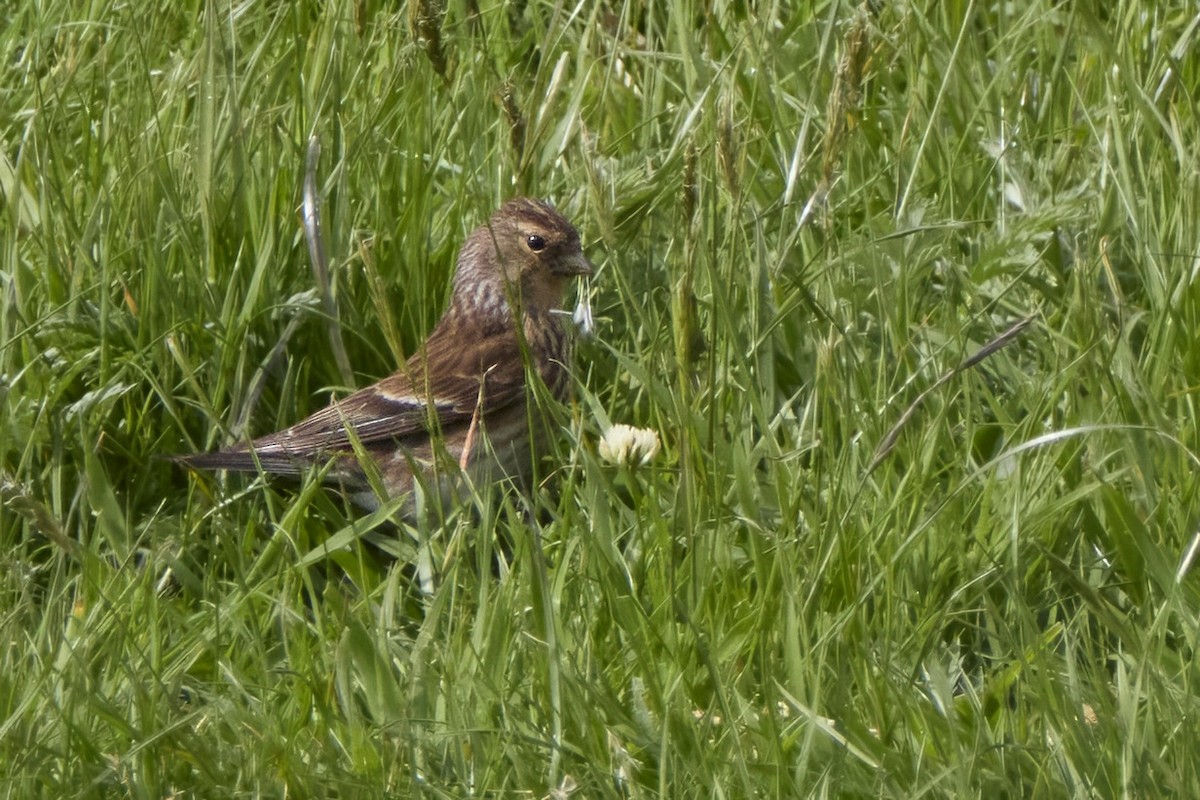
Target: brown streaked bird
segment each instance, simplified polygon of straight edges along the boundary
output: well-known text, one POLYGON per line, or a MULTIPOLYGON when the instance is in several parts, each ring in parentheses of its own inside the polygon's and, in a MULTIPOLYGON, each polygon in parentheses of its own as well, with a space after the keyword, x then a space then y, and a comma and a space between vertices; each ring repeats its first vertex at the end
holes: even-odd
POLYGON ((459 253, 449 306, 429 337, 398 372, 335 403, 287 429, 216 452, 179 456, 176 461, 195 468, 249 471, 296 476, 329 464, 326 479, 347 489, 357 504, 372 510, 382 502, 367 476, 374 470, 387 496, 411 494, 420 487, 435 489, 443 499, 452 496, 457 470, 466 470, 476 484, 506 476, 521 478, 529 473, 541 430, 532 430, 526 374, 535 374, 559 402, 571 394, 568 373, 569 341, 558 311, 569 278, 593 274, 573 225, 550 206, 535 199, 521 198, 508 201, 470 235, 459 253), (367 456, 374 466, 363 465, 358 455, 367 456))

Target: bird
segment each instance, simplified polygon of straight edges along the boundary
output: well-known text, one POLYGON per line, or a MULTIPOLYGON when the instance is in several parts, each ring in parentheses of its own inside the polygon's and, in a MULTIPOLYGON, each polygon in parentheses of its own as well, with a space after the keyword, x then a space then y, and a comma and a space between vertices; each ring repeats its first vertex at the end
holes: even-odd
POLYGON ((403 515, 411 517, 416 494, 443 504, 463 495, 463 473, 475 487, 507 477, 526 479, 548 433, 537 418, 536 395, 544 394, 561 403, 570 399, 570 341, 560 308, 569 280, 594 274, 575 227, 547 202, 522 196, 506 202, 467 237, 459 253, 448 307, 428 336, 396 373, 331 404, 289 428, 213 452, 186 454, 174 458, 179 464, 199 470, 230 470, 298 477, 323 467, 325 481, 340 485, 358 506, 374 511, 388 498, 406 495, 403 515), (527 377, 541 382, 548 392, 536 392, 527 377))

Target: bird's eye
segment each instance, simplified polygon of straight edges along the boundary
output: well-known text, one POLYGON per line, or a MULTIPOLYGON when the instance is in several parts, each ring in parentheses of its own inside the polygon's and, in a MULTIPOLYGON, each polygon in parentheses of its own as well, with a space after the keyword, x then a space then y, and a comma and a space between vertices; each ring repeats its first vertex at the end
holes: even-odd
POLYGON ((529 248, 533 251, 537 252, 542 250, 547 246, 544 238, 538 235, 529 235, 526 240, 529 248))

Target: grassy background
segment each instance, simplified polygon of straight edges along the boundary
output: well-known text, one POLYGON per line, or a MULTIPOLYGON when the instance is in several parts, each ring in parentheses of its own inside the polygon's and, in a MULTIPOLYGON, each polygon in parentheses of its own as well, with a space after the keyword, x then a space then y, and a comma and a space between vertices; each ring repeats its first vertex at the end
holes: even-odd
POLYGON ((3 796, 657 797, 662 796, 1090 797, 1188 795, 1200 782, 1197 546, 1200 194, 1196 9, 1118 3, 510 4, 450 1, 444 9, 378 3, 88 3, 47 0, 0 9, 0 750, 3 796), (274 429, 391 370, 441 313, 457 243, 503 199, 522 192, 549 198, 578 223, 599 273, 590 288, 599 334, 577 354, 578 404, 564 415, 561 447, 527 513, 517 497, 487 498, 435 528, 392 532, 319 487, 194 477, 156 458, 274 429), (332 321, 318 302, 297 213, 309 135, 321 137, 323 210, 340 311, 332 321), (617 470, 595 455, 606 418, 659 430, 666 449, 650 469, 617 470), (1022 318, 1035 320, 1008 348, 937 386, 938 378, 1022 318), (355 374, 340 371, 329 342, 331 324, 341 329, 355 374), (932 386, 887 453, 878 450, 909 405, 932 386), (438 579, 428 594, 413 579, 414 561, 438 579))

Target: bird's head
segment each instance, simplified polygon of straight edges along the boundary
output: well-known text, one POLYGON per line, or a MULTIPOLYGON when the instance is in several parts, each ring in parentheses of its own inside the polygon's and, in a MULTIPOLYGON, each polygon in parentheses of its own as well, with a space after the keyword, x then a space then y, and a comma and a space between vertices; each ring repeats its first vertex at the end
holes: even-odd
POLYGON ((483 305, 492 305, 516 294, 523 308, 529 311, 545 312, 561 306, 566 281, 573 276, 592 275, 593 268, 582 252, 579 234, 571 223, 546 203, 531 198, 517 198, 507 202, 468 238, 460 254, 454 287, 455 294, 486 292, 491 298, 476 295, 483 305))

